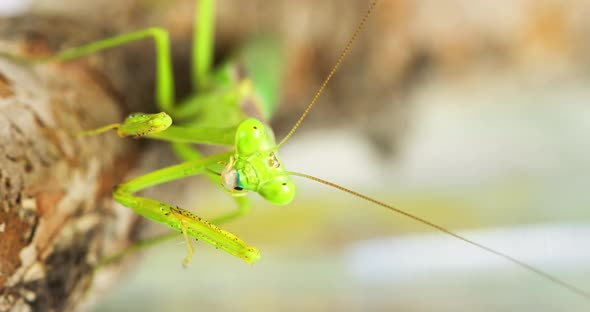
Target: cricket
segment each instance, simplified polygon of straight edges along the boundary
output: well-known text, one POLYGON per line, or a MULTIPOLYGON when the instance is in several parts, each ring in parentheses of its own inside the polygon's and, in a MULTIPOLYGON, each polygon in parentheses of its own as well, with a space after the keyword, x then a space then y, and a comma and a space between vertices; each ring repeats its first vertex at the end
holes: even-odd
MULTIPOLYGON (((167 31, 162 28, 154 27, 120 35, 62 51, 35 61, 36 63, 51 62, 67 62, 109 49, 118 48, 139 40, 150 40, 154 42, 156 53, 156 82, 155 99, 159 112, 132 114, 120 123, 107 125, 97 129, 84 129, 74 134, 80 136, 92 136, 115 130, 122 139, 149 139, 169 142, 180 163, 139 176, 116 186, 113 191, 114 200, 145 218, 171 228, 174 232, 143 242, 144 247, 182 236, 187 252, 181 264, 186 268, 194 259, 193 240, 208 244, 251 265, 264 256, 264 252, 242 240, 237 233, 231 233, 221 228, 224 223, 243 217, 249 212, 251 205, 248 193, 255 193, 274 205, 289 205, 297 196, 296 179, 308 179, 393 212, 392 217, 400 216, 419 223, 507 261, 563 290, 590 300, 590 293, 551 273, 494 248, 485 245, 402 209, 335 183, 309 174, 290 171, 279 155, 282 148, 304 123, 315 104, 321 105, 321 95, 355 43, 373 16, 379 13, 379 0, 371 0, 355 31, 341 49, 341 53, 314 96, 286 136, 277 139, 268 123, 278 102, 276 91, 260 87, 259 80, 264 80, 266 74, 239 75, 238 65, 231 61, 225 62, 214 68, 214 32, 215 0, 197 0, 194 22, 191 77, 193 94, 185 99, 176 98, 171 56, 171 47, 167 31), (140 191, 172 181, 198 175, 204 176, 232 198, 237 207, 235 211, 211 220, 206 220, 187 209, 138 195, 140 191), (227 147, 227 151, 204 157, 195 145, 217 145, 227 147)), ((136 249, 131 248, 102 261, 99 267, 110 264, 136 249)))

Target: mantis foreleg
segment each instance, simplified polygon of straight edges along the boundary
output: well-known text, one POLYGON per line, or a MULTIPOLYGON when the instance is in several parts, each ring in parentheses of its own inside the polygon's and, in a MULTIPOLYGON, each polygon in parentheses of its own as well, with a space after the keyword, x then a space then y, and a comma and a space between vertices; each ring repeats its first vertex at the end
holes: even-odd
MULTIPOLYGON (((135 196, 134 193, 151 186, 186 177, 203 173, 211 166, 228 159, 231 153, 227 152, 208 157, 195 160, 164 168, 133 179, 116 187, 113 193, 114 199, 125 206, 132 208, 135 212, 149 219, 169 226, 178 231, 194 237, 244 260, 249 263, 257 261, 260 256, 258 250, 244 243, 241 239, 188 211, 153 199, 135 196)), ((185 261, 189 260, 191 247, 188 241, 189 255, 185 261)))

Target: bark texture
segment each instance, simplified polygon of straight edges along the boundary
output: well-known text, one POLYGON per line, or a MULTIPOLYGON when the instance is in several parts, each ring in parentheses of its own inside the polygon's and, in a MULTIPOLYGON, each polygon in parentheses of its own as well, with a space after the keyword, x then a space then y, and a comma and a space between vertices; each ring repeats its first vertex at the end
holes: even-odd
MULTIPOLYGON (((111 134, 93 137, 76 137, 73 133, 78 130, 91 128, 118 121, 123 117, 120 98, 103 76, 86 63, 79 62, 64 64, 28 65, 0 56, 0 311, 58 311, 71 310, 80 304, 93 279, 91 268, 102 256, 110 254, 126 245, 136 218, 129 209, 112 206, 111 187, 122 179, 133 158, 134 144, 128 140, 122 140, 111 134)), ((0 52, 21 55, 42 54, 50 51, 50 42, 58 36, 59 31, 80 29, 73 24, 61 23, 61 27, 51 19, 20 19, 0 21, 0 52), (39 28, 40 21, 53 27, 39 28), (49 29, 57 33, 50 34, 40 32, 49 29)))

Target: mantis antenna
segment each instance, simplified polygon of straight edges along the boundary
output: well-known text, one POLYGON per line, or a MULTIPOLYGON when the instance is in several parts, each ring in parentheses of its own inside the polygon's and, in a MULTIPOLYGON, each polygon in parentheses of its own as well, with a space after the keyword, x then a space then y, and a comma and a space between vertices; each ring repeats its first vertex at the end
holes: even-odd
POLYGON ((353 43, 356 39, 360 33, 374 9, 377 4, 378 0, 373 0, 364 16, 351 37, 348 41, 345 47, 342 51, 335 64, 332 68, 330 72, 323 82, 311 101, 287 135, 276 145, 275 149, 280 148, 295 132, 306 117, 333 76, 339 67, 341 63, 349 51, 353 43))
POLYGON ((362 199, 383 207, 421 223, 460 240, 507 260, 530 272, 531 272, 551 282, 567 289, 572 292, 577 294, 590 300, 590 293, 566 282, 542 270, 501 252, 471 240, 445 228, 417 216, 377 200, 368 196, 336 184, 307 174, 295 172, 288 172, 289 175, 303 177, 329 186, 345 192, 362 199))

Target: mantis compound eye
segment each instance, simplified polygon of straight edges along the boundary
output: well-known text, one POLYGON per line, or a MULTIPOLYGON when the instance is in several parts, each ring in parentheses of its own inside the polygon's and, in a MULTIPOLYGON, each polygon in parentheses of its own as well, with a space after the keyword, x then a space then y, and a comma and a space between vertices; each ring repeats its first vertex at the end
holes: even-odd
POLYGON ((268 182, 262 185, 259 191, 260 195, 271 203, 279 205, 285 205, 291 202, 294 197, 295 193, 295 187, 292 181, 287 177, 284 179, 276 180, 268 182))
POLYGON ((236 134, 235 141, 237 153, 238 155, 247 157, 255 153, 260 150, 261 145, 265 139, 265 128, 264 124, 260 121, 254 118, 250 118, 243 121, 238 127, 236 134))

